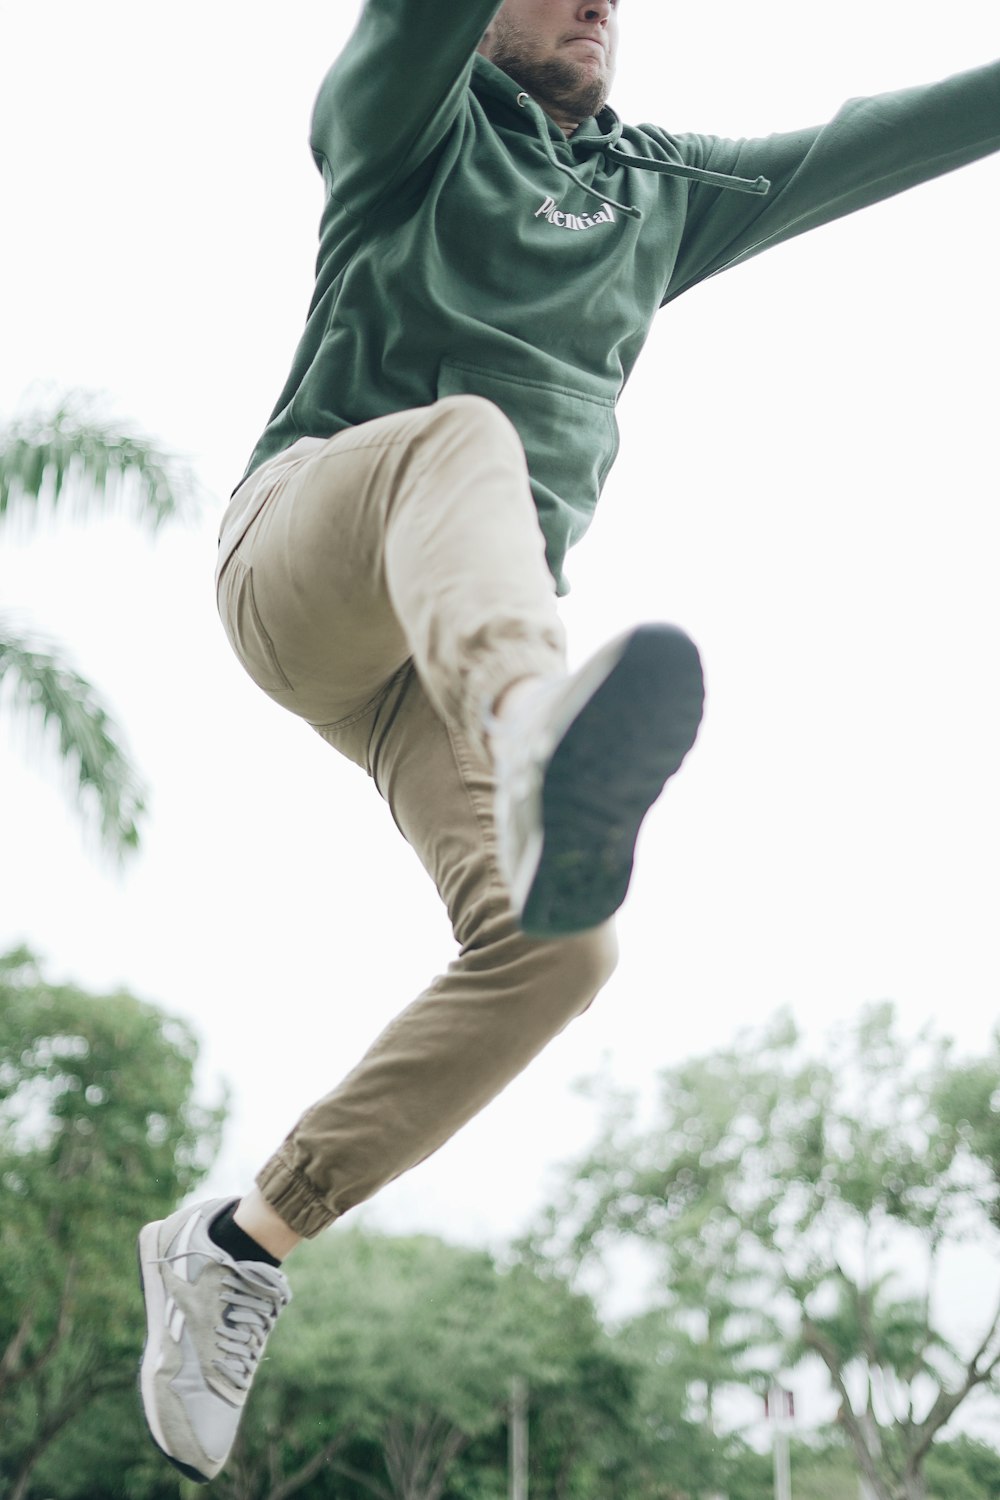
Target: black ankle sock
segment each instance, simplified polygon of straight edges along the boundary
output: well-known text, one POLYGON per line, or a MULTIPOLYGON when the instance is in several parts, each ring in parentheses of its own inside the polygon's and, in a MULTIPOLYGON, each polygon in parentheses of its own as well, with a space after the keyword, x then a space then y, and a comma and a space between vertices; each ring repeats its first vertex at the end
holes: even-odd
POLYGON ((239 1226, 234 1221, 233 1214, 239 1203, 234 1202, 221 1212, 210 1224, 208 1228, 209 1237, 217 1245, 238 1261, 259 1261, 275 1267, 280 1266, 281 1262, 271 1255, 239 1226))

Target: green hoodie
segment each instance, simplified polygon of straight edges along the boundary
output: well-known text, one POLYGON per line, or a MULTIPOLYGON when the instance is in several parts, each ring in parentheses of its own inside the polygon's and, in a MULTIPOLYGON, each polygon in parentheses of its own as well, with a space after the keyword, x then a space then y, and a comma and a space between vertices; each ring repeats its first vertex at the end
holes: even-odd
POLYGON ((311 146, 326 187, 315 293, 288 380, 248 466, 247 474, 304 435, 323 437, 380 416, 467 391, 490 399, 508 415, 523 441, 551 569, 563 593, 565 552, 584 534, 618 448, 615 406, 658 309, 704 279, 783 241, 1000 149, 1000 62, 929 85, 846 103, 829 125, 747 141, 669 132, 654 125, 624 126, 609 107, 567 137, 515 81, 475 52, 498 0, 368 0, 355 31, 322 84, 312 120, 311 146))

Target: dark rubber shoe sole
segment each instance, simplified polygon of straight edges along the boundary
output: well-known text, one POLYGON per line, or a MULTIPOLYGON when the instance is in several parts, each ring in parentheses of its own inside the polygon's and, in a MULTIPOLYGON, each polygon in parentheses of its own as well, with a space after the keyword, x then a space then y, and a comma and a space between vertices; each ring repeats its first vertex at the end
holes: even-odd
POLYGON ((616 660, 558 742, 544 773, 542 789, 543 847, 519 921, 528 935, 547 938, 595 927, 611 916, 624 901, 631 877, 636 839, 646 814, 695 742, 702 714, 704 690, 700 660, 694 643, 681 631, 666 625, 641 625, 627 637, 616 660))

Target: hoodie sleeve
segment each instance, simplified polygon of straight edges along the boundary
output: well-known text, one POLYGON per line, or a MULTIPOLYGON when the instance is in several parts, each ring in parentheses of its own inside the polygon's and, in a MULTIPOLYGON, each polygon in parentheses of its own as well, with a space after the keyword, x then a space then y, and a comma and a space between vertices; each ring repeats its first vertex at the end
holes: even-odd
POLYGON ((357 26, 322 83, 312 118, 310 142, 314 158, 326 181, 328 191, 351 212, 362 213, 391 192, 439 145, 459 112, 470 78, 474 53, 502 0, 366 0, 357 26))
POLYGON ((1000 61, 924 86, 848 101, 829 124, 803 131, 738 141, 694 134, 673 138, 686 164, 752 178, 762 174, 773 184, 767 197, 752 198, 699 185, 690 190, 688 215, 679 253, 664 302, 668 302, 701 281, 786 240, 1000 150, 1000 61))

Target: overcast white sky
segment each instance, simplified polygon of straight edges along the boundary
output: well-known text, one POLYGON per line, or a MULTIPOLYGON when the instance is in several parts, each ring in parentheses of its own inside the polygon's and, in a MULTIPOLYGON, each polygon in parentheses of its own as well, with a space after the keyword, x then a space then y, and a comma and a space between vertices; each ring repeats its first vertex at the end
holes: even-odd
MULTIPOLYGON (((596 1122, 571 1081, 596 1069, 641 1088, 668 1065, 788 1006, 815 1036, 874 998, 893 997, 910 1028, 931 1018, 969 1049, 983 1048, 998 1017, 1000 848, 997 550, 998 161, 994 158, 791 243, 701 287, 662 314, 620 407, 623 447, 589 537, 571 557, 566 617, 575 661, 638 618, 674 619, 698 640, 707 667, 709 706, 698 748, 645 825, 633 891, 619 919, 624 960, 599 1002, 457 1140, 366 1209, 370 1223, 492 1241, 520 1228, 542 1199, 548 1168, 586 1144, 596 1122)), ((9 417, 35 382, 105 392, 106 407, 190 458, 211 497, 200 524, 151 541, 115 519, 3 541, 0 601, 65 644, 112 704, 153 792, 142 854, 120 877, 89 854, 49 767, 4 723, 0 946, 26 940, 47 956, 50 973, 99 989, 121 984, 193 1021, 203 1045, 205 1088, 224 1074, 235 1091, 232 1124, 213 1188, 240 1190, 303 1108, 335 1082, 380 1029, 453 955, 436 895, 365 777, 257 691, 232 657, 215 615, 212 582, 217 521, 284 381, 309 298, 322 187, 306 145, 312 97, 359 11, 356 3, 267 6, 182 0, 165 7, 54 2, 4 19, 0 418, 9 417)), ((972 0, 919 8, 900 0, 679 6, 623 0, 621 66, 611 102, 626 120, 740 137, 823 122, 848 98, 932 80, 997 55, 997 7, 972 0)), ((965 1309, 970 1329, 985 1305, 981 1280, 965 1309)))

